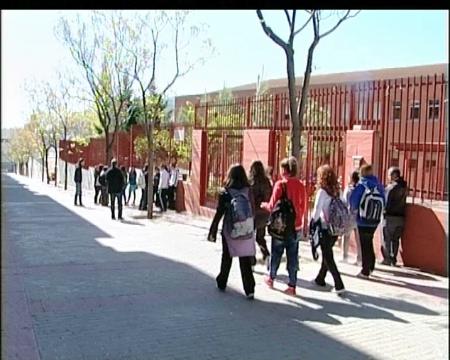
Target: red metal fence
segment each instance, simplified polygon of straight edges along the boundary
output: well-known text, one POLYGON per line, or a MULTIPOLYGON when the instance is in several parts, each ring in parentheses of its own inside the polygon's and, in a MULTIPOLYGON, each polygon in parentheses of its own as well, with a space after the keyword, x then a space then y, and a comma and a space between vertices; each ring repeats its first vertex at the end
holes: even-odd
MULTIPOLYGON (((362 129, 372 129, 378 132, 380 140, 376 161, 379 168, 378 176, 382 182, 386 182, 386 170, 391 166, 399 166, 410 188, 410 194, 413 199, 448 200, 447 184, 448 154, 446 145, 447 141, 448 106, 447 97, 448 82, 445 75, 440 75, 370 81, 348 84, 332 85, 311 89, 308 98, 307 108, 302 128, 302 176, 309 188, 313 185, 315 173, 318 166, 327 163, 335 168, 339 176, 344 177, 345 132, 358 124, 362 129)), ((230 134, 242 140, 241 131, 245 129, 274 129, 271 148, 274 154, 269 164, 277 175, 280 159, 289 153, 289 141, 283 140, 290 132, 290 121, 288 94, 271 95, 237 98, 225 103, 210 102, 195 105, 195 128, 218 134, 224 139, 230 134)), ((233 161, 242 159, 242 146, 221 140, 220 145, 214 145, 208 153, 208 193, 210 198, 214 198, 214 191, 219 185, 225 174, 227 161, 225 154, 233 154, 233 161)))
MULTIPOLYGON (((60 140, 60 157, 62 161, 66 160, 71 163, 76 163, 81 156, 85 161, 85 167, 94 167, 100 164, 104 164, 106 151, 105 138, 91 138, 86 146, 80 145, 73 141, 66 141, 60 140)), ((138 157, 136 153, 134 144, 136 138, 144 135, 144 129, 138 125, 133 125, 128 132, 124 131, 117 132, 116 136, 111 149, 113 157, 117 159, 119 166, 131 167, 129 166, 143 167, 145 160, 138 157)), ((169 144, 168 149, 169 155, 172 151, 172 144, 177 141, 175 133, 177 129, 183 129, 183 131, 189 128, 189 126, 172 123, 162 127, 169 130, 169 144)), ((180 168, 190 169, 190 163, 179 163, 180 168)), ((189 142, 190 139, 185 138, 180 141, 189 142)))

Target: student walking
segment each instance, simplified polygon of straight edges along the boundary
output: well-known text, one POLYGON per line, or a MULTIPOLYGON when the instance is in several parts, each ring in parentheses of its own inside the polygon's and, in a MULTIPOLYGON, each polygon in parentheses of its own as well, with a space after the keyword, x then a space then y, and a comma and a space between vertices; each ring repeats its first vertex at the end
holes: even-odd
POLYGON ((148 174, 148 165, 145 165, 142 171, 139 173, 138 178, 137 185, 141 190, 141 197, 139 205, 139 210, 146 210, 147 205, 146 201, 147 197, 147 186, 148 178, 147 180, 148 174))
POLYGON ((298 264, 298 243, 301 236, 303 225, 303 219, 307 203, 306 193, 304 184, 297 178, 297 174, 298 170, 297 161, 294 157, 284 159, 281 163, 281 179, 275 183, 272 195, 269 203, 262 202, 260 206, 271 212, 282 199, 286 199, 290 201, 293 207, 295 220, 293 227, 293 231, 284 239, 277 239, 272 235, 270 269, 269 275, 264 279, 269 288, 273 288, 273 286, 284 250, 286 250, 287 262, 289 277, 288 286, 284 293, 295 296, 296 291, 298 264))
POLYGON ((108 206, 108 191, 107 184, 106 175, 108 168, 107 166, 103 166, 103 167, 99 176, 98 181, 100 183, 101 187, 101 195, 100 197, 102 206, 108 206))
POLYGON ((352 211, 350 205, 350 198, 353 191, 358 183, 360 179, 358 171, 353 171, 350 175, 349 179, 348 184, 344 190, 342 200, 347 206, 349 210, 353 213, 355 220, 355 227, 351 231, 347 233, 343 236, 342 249, 343 259, 342 257, 343 262, 348 262, 348 254, 351 235, 352 235, 353 233, 357 249, 357 256, 355 264, 360 265, 362 264, 361 255, 361 247, 358 230, 356 226, 356 221, 357 211, 355 210, 352 211))
POLYGON ((261 207, 261 203, 270 201, 270 199, 272 192, 272 187, 269 179, 266 175, 264 167, 261 161, 255 161, 251 164, 250 169, 249 180, 255 204, 255 218, 256 240, 257 243, 263 256, 263 263, 270 255, 265 238, 266 227, 270 212, 261 207))
POLYGON ((121 172, 124 179, 124 182, 121 196, 123 197, 124 203, 126 203, 126 190, 128 183, 128 174, 126 170, 125 166, 121 166, 120 169, 121 172))
POLYGON ((408 189, 406 181, 400 175, 400 169, 397 167, 391 167, 388 171, 390 182, 385 191, 386 206, 384 215, 383 234, 383 240, 381 250, 384 258, 382 262, 383 265, 391 265, 396 266, 397 262, 397 257, 400 241, 404 226, 406 209, 406 201, 408 193, 408 189))
POLYGON ((78 205, 77 202, 77 198, 79 201, 79 205, 83 207, 82 200, 82 167, 84 164, 84 159, 80 158, 77 164, 77 166, 75 170, 74 179, 76 189, 74 201, 74 206, 78 205))
POLYGON ((115 201, 117 198, 118 204, 118 219, 122 221, 122 198, 124 183, 124 178, 121 170, 117 166, 117 162, 114 158, 111 162, 111 168, 107 171, 106 176, 108 187, 108 191, 110 195, 111 207, 111 218, 115 220, 115 201))
POLYGON ((252 260, 256 252, 254 236, 254 205, 252 193, 250 187, 244 168, 238 164, 230 166, 225 183, 224 188, 219 195, 218 206, 209 231, 208 241, 215 242, 217 234, 219 222, 224 217, 222 228, 222 255, 220 272, 216 279, 216 283, 219 290, 225 291, 232 263, 232 258, 238 256, 239 260, 241 276, 246 297, 250 300, 254 299, 255 282, 252 269, 252 260))
POLYGON ((131 198, 131 194, 133 194, 133 201, 132 206, 135 206, 136 195, 137 181, 137 174, 135 169, 132 165, 129 170, 128 179, 129 183, 128 200, 126 201, 126 205, 128 205, 131 198))
POLYGON ((326 286, 325 278, 328 271, 332 274, 334 281, 335 291, 339 296, 345 292, 344 285, 339 271, 334 260, 333 247, 337 240, 337 236, 333 236, 330 230, 330 206, 333 198, 340 198, 339 186, 336 175, 332 168, 328 165, 321 165, 317 171, 317 192, 315 198, 314 207, 311 219, 310 231, 314 232, 317 226, 320 233, 319 237, 320 239, 319 244, 321 249, 322 257, 321 267, 318 274, 314 280, 315 284, 322 287, 326 286))
POLYGON ((156 207, 161 208, 159 198, 158 189, 160 178, 160 171, 159 167, 155 167, 155 173, 153 179, 153 201, 156 207))
POLYGON ((176 191, 179 179, 179 176, 180 172, 177 166, 177 162, 178 161, 174 160, 171 164, 169 173, 170 173, 169 183, 168 196, 168 208, 172 210, 176 210, 176 191))
POLYGON ((376 229, 381 220, 384 209, 385 200, 384 189, 377 179, 373 174, 372 165, 366 164, 361 167, 360 172, 361 177, 358 184, 351 194, 350 201, 351 209, 357 211, 357 223, 361 246, 362 264, 362 269, 357 277, 367 279, 374 270, 375 266, 375 255, 373 245, 373 237, 376 229))
POLYGON ((159 185, 158 184, 159 195, 159 199, 162 213, 167 211, 168 199, 169 185, 169 181, 170 175, 166 165, 164 163, 161 167, 159 185))
POLYGON ((102 169, 103 169, 103 165, 100 164, 96 166, 94 172, 94 187, 95 193, 94 198, 94 202, 96 205, 99 201, 99 196, 101 193, 101 185, 99 181, 100 174, 102 169))

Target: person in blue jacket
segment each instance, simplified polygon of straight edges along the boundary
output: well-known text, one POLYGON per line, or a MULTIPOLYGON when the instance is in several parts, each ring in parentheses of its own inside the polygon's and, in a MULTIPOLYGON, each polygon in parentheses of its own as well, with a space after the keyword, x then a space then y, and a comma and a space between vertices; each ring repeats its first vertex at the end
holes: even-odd
POLYGON ((366 164, 360 168, 360 180, 351 195, 350 200, 351 209, 357 211, 357 223, 361 246, 362 264, 362 270, 357 276, 361 278, 367 279, 373 271, 375 267, 375 254, 373 244, 373 237, 376 229, 380 223, 384 208, 385 202, 384 188, 377 178, 373 173, 372 165, 366 164))

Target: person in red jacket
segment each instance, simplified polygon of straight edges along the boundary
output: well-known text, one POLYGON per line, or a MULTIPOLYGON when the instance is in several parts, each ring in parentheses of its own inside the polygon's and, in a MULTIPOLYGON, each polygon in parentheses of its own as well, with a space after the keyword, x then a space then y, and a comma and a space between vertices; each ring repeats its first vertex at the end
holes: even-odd
POLYGON ((298 244, 303 226, 303 219, 307 204, 307 198, 304 183, 297 178, 298 167, 296 157, 284 158, 281 164, 281 172, 282 178, 275 183, 271 198, 269 203, 263 202, 260 206, 271 212, 282 196, 283 188, 283 183, 286 183, 287 197, 292 203, 295 209, 295 232, 291 237, 284 241, 278 240, 272 237, 271 248, 270 274, 265 279, 266 284, 273 289, 273 283, 276 277, 280 262, 285 249, 286 249, 287 265, 289 276, 288 288, 284 292, 290 295, 296 295, 296 290, 298 263, 298 244))

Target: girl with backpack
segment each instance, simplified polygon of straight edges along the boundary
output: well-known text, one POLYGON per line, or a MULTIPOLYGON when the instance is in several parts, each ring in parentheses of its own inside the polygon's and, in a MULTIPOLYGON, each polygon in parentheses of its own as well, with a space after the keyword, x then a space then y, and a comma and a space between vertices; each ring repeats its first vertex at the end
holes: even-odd
MULTIPOLYGON (((357 254, 356 265, 361 265, 361 247, 359 238, 359 234, 356 225, 352 230, 344 235, 342 245, 343 262, 348 262, 348 253, 351 234, 353 233, 357 249, 357 254)), ((357 215, 355 211, 351 209, 350 204, 350 198, 353 191, 356 187, 360 179, 358 171, 353 171, 350 175, 348 184, 344 190, 342 200, 347 206, 352 213, 355 219, 355 226, 356 224, 356 217, 357 215)))
POLYGON ((263 263, 270 255, 265 238, 266 225, 269 215, 268 211, 260 207, 261 203, 269 201, 272 193, 272 187, 269 179, 266 175, 264 167, 261 161, 253 161, 250 167, 250 171, 249 178, 252 192, 255 203, 255 218, 256 242, 259 246, 261 252, 263 256, 263 263))
POLYGON ((335 286, 335 291, 339 296, 345 292, 345 288, 341 276, 334 259, 333 250, 333 246, 337 240, 337 236, 333 236, 330 230, 330 205, 333 198, 339 198, 340 195, 339 186, 335 172, 329 165, 321 165, 317 171, 317 191, 314 203, 314 207, 311 218, 310 232, 314 231, 316 227, 319 232, 319 245, 321 249, 322 257, 322 263, 318 274, 313 282, 318 286, 325 287, 326 285, 325 278, 328 271, 332 274, 335 286))
POLYGON ((244 168, 239 164, 235 164, 230 167, 225 182, 224 188, 219 195, 218 206, 209 231, 208 241, 215 242, 217 234, 219 222, 224 217, 222 228, 222 256, 220 273, 216 278, 217 288, 222 291, 225 291, 232 262, 233 257, 239 257, 241 275, 244 289, 247 299, 252 300, 254 297, 255 282, 252 269, 252 261, 256 252, 254 234, 254 203, 248 180, 244 168))
POLYGON ((281 238, 275 237, 269 225, 269 233, 272 235, 270 269, 269 274, 265 279, 265 283, 272 289, 284 251, 286 250, 289 279, 288 286, 284 292, 289 295, 296 296, 296 291, 298 264, 298 242, 302 233, 303 223, 303 218, 307 204, 307 198, 304 184, 297 178, 297 160, 293 157, 283 159, 281 166, 282 179, 277 181, 274 186, 273 192, 269 203, 262 202, 260 206, 270 212, 275 211, 269 216, 272 218, 275 212, 281 209, 280 205, 283 201, 288 204, 288 208, 291 210, 290 214, 279 214, 280 218, 287 219, 290 226, 291 230, 281 238))

